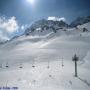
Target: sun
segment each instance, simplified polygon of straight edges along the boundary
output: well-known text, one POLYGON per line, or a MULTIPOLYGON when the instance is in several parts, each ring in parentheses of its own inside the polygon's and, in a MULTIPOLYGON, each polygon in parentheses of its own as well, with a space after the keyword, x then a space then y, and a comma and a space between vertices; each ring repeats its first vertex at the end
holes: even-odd
POLYGON ((35 3, 35 0, 26 0, 32 5, 36 4, 35 3))

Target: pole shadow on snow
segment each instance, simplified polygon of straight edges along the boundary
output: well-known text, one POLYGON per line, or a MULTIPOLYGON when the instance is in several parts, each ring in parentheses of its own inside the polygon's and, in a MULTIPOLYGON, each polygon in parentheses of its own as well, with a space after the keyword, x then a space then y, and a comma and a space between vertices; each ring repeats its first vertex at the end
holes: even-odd
POLYGON ((77 78, 87 85, 90 86, 90 83, 86 80, 79 77, 77 77, 77 78))

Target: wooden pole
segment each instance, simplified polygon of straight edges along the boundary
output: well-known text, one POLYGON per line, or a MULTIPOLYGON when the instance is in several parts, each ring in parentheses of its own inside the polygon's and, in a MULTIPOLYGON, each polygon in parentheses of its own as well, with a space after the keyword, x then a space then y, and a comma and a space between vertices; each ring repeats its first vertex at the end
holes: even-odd
POLYGON ((75 77, 79 76, 77 74, 77 61, 75 61, 75 77))
POLYGON ((47 67, 49 70, 50 66, 50 61, 48 59, 48 65, 47 67))
POLYGON ((77 57, 76 53, 72 59, 75 63, 75 77, 78 77, 77 70, 77 62, 79 59, 79 57, 77 57))
POLYGON ((64 66, 63 57, 62 59, 62 68, 64 66))

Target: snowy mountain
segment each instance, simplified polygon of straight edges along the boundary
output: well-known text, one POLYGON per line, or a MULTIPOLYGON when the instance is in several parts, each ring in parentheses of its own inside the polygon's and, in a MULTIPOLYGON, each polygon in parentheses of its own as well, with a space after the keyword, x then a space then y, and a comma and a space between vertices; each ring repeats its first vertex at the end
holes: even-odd
POLYGON ((76 26, 84 24, 90 22, 90 16, 87 16, 83 17, 79 17, 69 25, 72 27, 76 27, 76 26))
POLYGON ((25 32, 26 35, 31 35, 29 34, 33 35, 37 35, 37 34, 41 35, 45 35, 50 32, 54 32, 55 33, 61 28, 62 29, 63 28, 67 28, 68 26, 68 24, 63 21, 59 21, 47 20, 44 19, 40 20, 31 25, 25 32))

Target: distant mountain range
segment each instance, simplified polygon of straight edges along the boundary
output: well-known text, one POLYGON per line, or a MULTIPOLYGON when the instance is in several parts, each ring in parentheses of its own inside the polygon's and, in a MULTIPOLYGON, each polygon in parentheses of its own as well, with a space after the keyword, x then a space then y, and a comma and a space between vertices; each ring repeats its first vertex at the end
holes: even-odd
POLYGON ((84 17, 79 17, 70 24, 70 27, 76 27, 76 26, 84 24, 90 22, 90 16, 86 16, 84 17))
POLYGON ((56 33, 58 29, 63 28, 67 28, 68 26, 69 25, 65 22, 63 21, 59 21, 47 20, 44 19, 40 20, 36 22, 33 24, 28 28, 27 29, 25 32, 25 35, 29 35, 34 32, 36 31, 41 32, 42 32, 50 30, 54 32, 55 33, 56 33))

